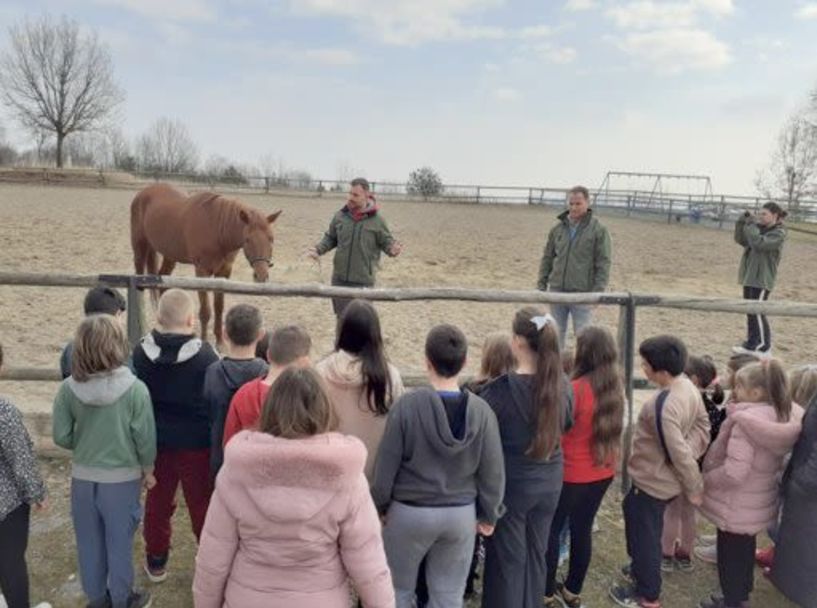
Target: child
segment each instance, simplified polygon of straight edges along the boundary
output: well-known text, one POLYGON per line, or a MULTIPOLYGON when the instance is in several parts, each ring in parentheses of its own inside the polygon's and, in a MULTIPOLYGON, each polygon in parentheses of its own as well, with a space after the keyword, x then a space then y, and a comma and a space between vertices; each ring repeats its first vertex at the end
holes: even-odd
POLYGON ((53 414, 53 439, 55 444, 72 451, 71 511, 76 537, 81 584, 92 608, 144 608, 151 604, 150 594, 134 591, 133 539, 141 514, 140 496, 142 484, 149 490, 155 486, 156 428, 148 390, 125 365, 129 347, 123 328, 117 319, 109 315, 91 315, 81 323, 74 341, 71 376, 62 383, 54 401, 53 414))
MULTIPOLYGON (((31 440, 19 410, 10 402, 0 396, 0 602, 4 599, 9 608, 29 608, 29 579, 25 555, 28 541, 30 512, 32 505, 37 511, 46 508, 46 489, 39 471, 31 440)), ((0 371, 3 364, 3 349, 0 343, 0 371)), ((52 608, 46 603, 39 603, 36 608, 52 608)))
POLYGON ((563 478, 563 462, 559 443, 562 432, 571 425, 572 391, 568 380, 563 374, 556 321, 539 307, 525 307, 517 312, 512 323, 512 348, 518 365, 516 370, 500 377, 484 388, 481 394, 496 414, 501 435, 507 484, 504 501, 508 510, 498 523, 494 537, 486 539, 486 554, 482 608, 537 608, 542 605, 547 579, 546 556, 551 521, 557 506, 563 478))
MULTIPOLYGON (((783 507, 771 575, 772 582, 789 599, 804 608, 817 608, 817 560, 814 556, 817 536, 817 404, 817 395, 813 395, 810 401, 802 403, 809 406, 802 423, 802 432, 793 450, 791 458, 783 479, 783 507)), ((812 366, 813 372, 817 372, 817 366, 812 366)))
POLYGON ((243 385, 236 393, 231 401, 225 424, 222 445, 226 446, 230 439, 241 430, 255 428, 259 419, 270 388, 278 376, 289 367, 308 367, 310 363, 311 338, 305 330, 295 325, 276 329, 271 335, 267 357, 269 364, 269 371, 265 377, 253 380, 243 385))
POLYGON ((262 338, 257 342, 255 352, 255 357, 266 361, 270 338, 271 338, 272 332, 266 329, 262 338))
MULTIPOLYGON (((103 285, 99 285, 90 289, 85 296, 83 308, 85 316, 96 314, 107 314, 112 315, 121 321, 126 309, 126 300, 117 290, 103 285)), ((60 359, 60 368, 63 380, 71 375, 71 362, 73 346, 73 341, 64 346, 60 359)))
POLYGON ((495 332, 487 336, 483 344, 479 373, 464 387, 477 395, 486 386, 499 377, 512 371, 516 368, 516 361, 512 350, 510 336, 502 332, 495 332))
POLYGON ((207 369, 204 382, 204 398, 207 402, 210 419, 210 461, 211 473, 214 479, 223 461, 223 451, 222 446, 225 421, 231 400, 237 390, 246 382, 267 375, 268 367, 264 358, 260 359, 256 357, 256 343, 264 336, 263 321, 259 308, 246 304, 239 304, 232 307, 228 312, 225 320, 227 355, 221 360, 211 364, 207 369))
POLYGON ((134 351, 133 362, 136 374, 147 386, 152 399, 156 424, 158 450, 155 473, 157 484, 147 494, 143 532, 146 551, 145 570, 151 582, 157 583, 165 580, 172 532, 171 520, 176 507, 176 490, 181 483, 194 534, 198 540, 203 525, 212 489, 210 470, 210 433, 208 411, 203 395, 205 373, 209 365, 219 359, 210 345, 194 336, 195 306, 191 297, 180 289, 170 289, 160 297, 157 316, 158 328, 143 338, 134 351))
POLYGON ((395 589, 397 608, 408 608, 413 605, 419 565, 426 558, 426 578, 431 606, 442 608, 462 607, 466 579, 472 559, 475 529, 489 536, 501 514, 504 485, 502 448, 495 417, 486 403, 474 394, 460 391, 458 377, 466 361, 467 342, 461 331, 452 325, 438 325, 428 333, 425 348, 427 373, 431 386, 405 394, 391 407, 376 461, 372 495, 379 512, 386 517, 383 539, 395 589))
POLYGON ((394 594, 383 549, 378 518, 363 471, 366 458, 364 445, 356 438, 335 433, 332 408, 318 375, 310 369, 291 368, 282 372, 271 389, 265 403, 258 431, 242 431, 226 446, 224 466, 218 478, 196 560, 193 594, 196 608, 287 606, 302 608, 345 608, 349 606, 348 578, 367 608, 394 608, 394 594))
POLYGON ((339 421, 338 432, 353 435, 362 441, 367 449, 366 477, 371 482, 374 470, 374 461, 385 427, 388 410, 392 403, 403 394, 404 389, 400 373, 386 358, 378 315, 371 304, 363 300, 353 300, 344 310, 339 319, 335 351, 316 365, 316 370, 325 380, 329 397, 339 421))
POLYGON ((648 380, 659 386, 659 391, 643 407, 638 418, 628 465, 632 486, 623 503, 628 556, 631 560, 628 571, 631 581, 626 584, 613 586, 609 593, 617 604, 626 608, 660 608, 661 576, 661 542, 665 507, 669 501, 683 493, 693 505, 700 505, 703 491, 703 481, 697 460, 704 454, 710 438, 710 424, 700 391, 683 373, 687 362, 687 350, 682 341, 674 336, 662 335, 645 340, 639 347, 643 370, 648 380))
POLYGON ((719 581, 724 596, 701 601, 700 608, 736 608, 748 606, 749 596, 753 588, 756 535, 776 520, 778 511, 778 481, 783 469, 783 459, 796 442, 801 429, 802 413, 794 411, 784 370, 778 361, 772 359, 744 367, 736 374, 735 399, 728 407, 728 415, 718 438, 712 446, 704 462, 705 491, 701 512, 718 527, 717 552, 719 581))
POLYGON ((625 397, 617 361, 618 356, 615 342, 611 334, 604 328, 591 326, 580 331, 577 340, 572 386, 574 397, 574 426, 561 437, 564 462, 564 479, 558 505, 551 525, 547 557, 547 584, 544 602, 546 608, 579 608, 583 605, 580 596, 592 554, 592 532, 593 522, 603 498, 615 475, 615 468, 621 441, 625 397), (561 529, 565 521, 569 521, 570 537, 570 556, 569 571, 564 584, 556 584, 561 529))
MULTIPOLYGON (((671 572, 676 569, 682 571, 692 571, 691 555, 697 531, 695 508, 683 494, 674 499, 667 505, 664 516, 664 523, 662 539, 662 571, 671 572)), ((710 423, 710 440, 708 446, 715 440, 726 415, 726 410, 722 407, 725 397, 722 387, 716 382, 717 370, 711 358, 707 356, 700 357, 690 356, 686 368, 686 374, 701 393, 710 423)), ((698 462, 703 462, 703 456, 698 462)))

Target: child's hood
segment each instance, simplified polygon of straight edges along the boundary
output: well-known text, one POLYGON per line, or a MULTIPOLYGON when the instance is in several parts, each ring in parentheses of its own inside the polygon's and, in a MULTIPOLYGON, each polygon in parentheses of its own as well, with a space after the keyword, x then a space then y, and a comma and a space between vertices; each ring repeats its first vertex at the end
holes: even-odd
POLYGON ((318 367, 328 382, 342 386, 358 387, 363 385, 362 363, 359 357, 342 350, 337 350, 318 363, 318 367))
POLYGON ((784 422, 777 419, 776 411, 772 405, 767 403, 756 403, 738 402, 727 405, 728 419, 733 419, 733 423, 743 429, 751 443, 760 446, 777 454, 784 455, 790 451, 800 435, 804 410, 798 404, 792 404, 792 410, 789 420, 784 422))
POLYGON ((203 341, 192 334, 178 334, 164 333, 154 330, 141 339, 140 345, 147 358, 154 364, 171 364, 182 363, 195 357, 203 348, 203 341))
POLYGON ((467 408, 465 416, 465 433, 461 440, 454 437, 442 399, 436 391, 430 388, 420 388, 410 394, 409 399, 405 404, 419 420, 420 425, 427 440, 436 452, 442 456, 455 455, 468 449, 480 436, 482 428, 477 407, 471 400, 478 398, 465 390, 459 407, 467 408))
POLYGON ((300 522, 310 519, 330 506, 340 492, 351 489, 357 483, 366 483, 363 474, 367 450, 359 439, 334 432, 301 439, 286 439, 255 431, 242 431, 231 439, 225 450, 225 463, 216 481, 221 495, 229 505, 246 512, 245 505, 250 504, 267 518, 279 522, 300 522))
POLYGON ((78 382, 72 376, 65 380, 68 387, 80 401, 88 405, 97 406, 106 406, 116 402, 128 391, 137 379, 128 367, 122 366, 111 372, 92 375, 88 381, 78 382))
POLYGON ((234 391, 251 380, 265 376, 268 370, 267 364, 262 360, 258 358, 250 360, 239 360, 226 357, 225 358, 212 364, 214 371, 225 386, 234 391))

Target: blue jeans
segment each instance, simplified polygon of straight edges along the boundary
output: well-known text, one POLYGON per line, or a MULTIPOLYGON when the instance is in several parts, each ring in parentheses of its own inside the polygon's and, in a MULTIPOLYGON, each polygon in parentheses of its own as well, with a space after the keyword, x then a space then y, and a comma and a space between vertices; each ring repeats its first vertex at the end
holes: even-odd
POLYGON ((588 305, 573 305, 551 304, 551 313, 558 324, 560 345, 563 349, 566 345, 566 342, 569 317, 572 316, 573 321, 574 339, 583 328, 591 324, 592 320, 592 308, 588 305))
POLYGON ((125 607, 134 584, 133 549, 133 539, 141 518, 141 507, 140 502, 141 480, 116 483, 101 483, 72 479, 71 492, 71 512, 75 530, 81 582, 83 590, 91 604, 102 603, 109 593, 114 608, 125 607))

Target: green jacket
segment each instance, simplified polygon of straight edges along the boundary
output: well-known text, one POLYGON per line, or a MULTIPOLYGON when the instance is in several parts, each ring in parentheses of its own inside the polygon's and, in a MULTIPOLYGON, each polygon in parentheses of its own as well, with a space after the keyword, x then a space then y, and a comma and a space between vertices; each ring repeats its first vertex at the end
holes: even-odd
POLYGON ((321 255, 336 248, 333 263, 333 280, 364 286, 374 286, 381 253, 382 251, 388 255, 394 241, 385 221, 379 213, 377 205, 365 211, 365 216, 358 221, 354 220, 347 206, 335 214, 324 236, 316 246, 317 253, 321 255))
POLYGON ((744 248, 739 268, 738 283, 744 286, 772 290, 775 284, 778 266, 787 233, 785 228, 780 222, 769 227, 761 227, 753 222, 747 221, 747 217, 742 217, 736 222, 734 236, 735 241, 744 248))
POLYGON ((72 376, 63 381, 55 398, 53 409, 52 435, 56 445, 73 451, 73 465, 72 476, 77 479, 103 483, 125 482, 140 479, 143 472, 152 472, 156 454, 156 429, 150 396, 146 386, 124 365, 113 372, 95 375, 86 382, 77 382, 72 376))
POLYGON ((545 290, 572 292, 601 292, 606 289, 609 279, 611 259, 611 241, 608 230, 593 216, 591 208, 578 225, 575 236, 571 240, 568 210, 558 216, 559 222, 550 230, 539 270, 538 289, 545 290))

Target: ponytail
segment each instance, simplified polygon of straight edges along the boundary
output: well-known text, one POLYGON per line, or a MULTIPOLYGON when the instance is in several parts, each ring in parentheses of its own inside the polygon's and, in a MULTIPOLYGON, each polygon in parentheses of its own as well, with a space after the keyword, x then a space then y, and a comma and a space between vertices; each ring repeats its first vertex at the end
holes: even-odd
POLYGON ((516 314, 513 324, 513 333, 523 338, 532 352, 536 353, 536 369, 533 380, 533 388, 534 414, 533 418, 534 436, 525 454, 536 460, 548 460, 559 446, 564 419, 563 406, 564 381, 558 335, 553 319, 535 307, 525 307, 516 314))

